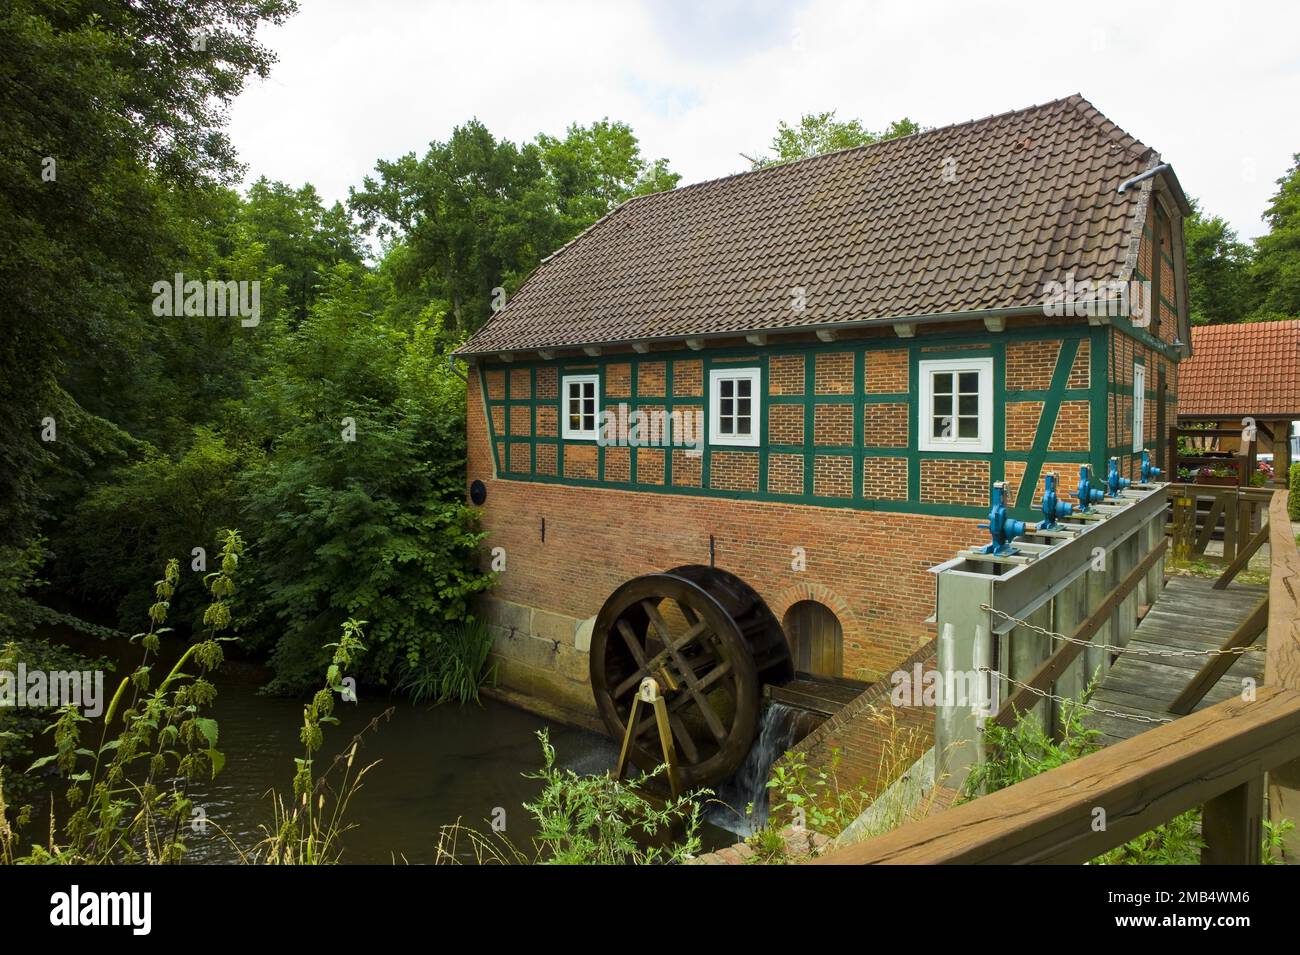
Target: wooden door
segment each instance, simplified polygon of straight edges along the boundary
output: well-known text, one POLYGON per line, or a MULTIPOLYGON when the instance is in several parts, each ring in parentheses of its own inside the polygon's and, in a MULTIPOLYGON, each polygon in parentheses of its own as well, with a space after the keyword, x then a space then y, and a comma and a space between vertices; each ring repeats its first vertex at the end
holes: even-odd
POLYGON ((832 611, 817 601, 799 601, 786 612, 783 626, 791 646, 792 659, 796 670, 823 676, 839 677, 843 675, 842 626, 832 611))

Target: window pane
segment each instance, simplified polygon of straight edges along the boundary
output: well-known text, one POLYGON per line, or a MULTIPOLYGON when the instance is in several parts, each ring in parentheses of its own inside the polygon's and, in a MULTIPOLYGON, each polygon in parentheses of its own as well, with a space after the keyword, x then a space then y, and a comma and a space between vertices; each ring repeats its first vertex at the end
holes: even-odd
POLYGON ((951 415, 953 410, 953 400, 951 395, 936 395, 933 400, 933 404, 932 413, 938 416, 942 416, 951 415))
POLYGON ((959 409, 958 413, 961 415, 978 416, 979 410, 979 395, 962 394, 959 399, 959 409))
POLYGON ((595 431, 595 418, 593 413, 589 413, 583 416, 583 431, 595 431))
POLYGON ((952 394, 953 376, 951 373, 935 373, 932 378, 933 386, 932 390, 934 394, 952 394))
POLYGON ((937 416, 933 418, 932 437, 938 438, 950 436, 951 424, 951 418, 948 416, 937 416))
POLYGON ((748 416, 751 414, 751 399, 748 397, 743 397, 737 400, 737 412, 739 415, 748 416))
POLYGON ((747 435, 751 433, 751 419, 747 417, 740 417, 736 419, 737 425, 736 430, 736 434, 747 435))
POLYGON ((979 434, 978 423, 978 418, 960 417, 958 420, 958 437, 963 438, 978 438, 979 434))
POLYGON ((734 419, 729 417, 722 417, 719 422, 719 433, 726 435, 734 434, 733 425, 734 419))
POLYGON ((595 391, 595 382, 582 382, 582 388, 583 396, 586 398, 590 398, 594 399, 595 391))
POLYGON ((738 379, 736 382, 739 396, 749 398, 752 393, 751 389, 752 383, 750 379, 746 378, 744 379, 738 379))
POLYGON ((582 410, 584 415, 594 416, 595 412, 595 403, 594 398, 586 398, 582 403, 582 410))
POLYGON ((570 413, 568 420, 568 428, 572 431, 576 431, 581 430, 581 416, 575 413, 570 413))
POLYGON ((728 418, 734 415, 735 411, 735 403, 734 399, 728 398, 723 398, 720 402, 720 416, 724 418, 728 418))
POLYGON ((969 371, 971 372, 962 372, 959 376, 961 393, 966 394, 977 394, 979 387, 979 372, 969 371))
POLYGON ((720 393, 723 398, 730 398, 734 396, 735 382, 730 379, 722 379, 720 382, 720 393))

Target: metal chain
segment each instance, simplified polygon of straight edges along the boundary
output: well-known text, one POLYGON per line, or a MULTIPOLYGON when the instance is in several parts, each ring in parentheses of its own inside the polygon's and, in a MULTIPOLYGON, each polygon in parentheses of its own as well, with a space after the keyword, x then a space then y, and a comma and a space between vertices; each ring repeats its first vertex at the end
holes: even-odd
POLYGON ((1139 715, 1121 712, 1083 702, 1073 699, 1056 695, 1016 680, 997 671, 986 667, 980 667, 977 671, 991 674, 1044 699, 1079 707, 1086 710, 1119 719, 1148 724, 1164 724, 1173 722, 1172 719, 1139 715))
MULTIPOLYGON (((1227 649, 1219 648, 1203 650, 1193 649, 1162 649, 1158 648, 1105 646, 1106 650, 1117 653, 1128 653, 1156 657, 1236 656, 1252 652, 1265 652, 1266 646, 1259 644, 1252 644, 1247 646, 1227 649)), ((1038 626, 994 608, 986 604, 980 604, 979 608, 1025 628, 1051 638, 1086 647, 1099 647, 1103 646, 1088 640, 1078 639, 1038 626)))

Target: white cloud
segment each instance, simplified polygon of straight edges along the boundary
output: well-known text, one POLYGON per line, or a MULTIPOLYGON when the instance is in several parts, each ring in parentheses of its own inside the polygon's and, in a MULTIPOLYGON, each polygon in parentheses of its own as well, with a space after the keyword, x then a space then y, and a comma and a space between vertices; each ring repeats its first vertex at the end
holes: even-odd
POLYGON ((281 56, 268 82, 252 84, 232 109, 231 134, 252 175, 315 184, 326 200, 341 199, 381 158, 390 158, 448 136, 453 126, 475 115, 499 136, 521 140, 607 115, 631 124, 649 156, 666 156, 689 183, 747 169, 740 153, 764 149, 780 119, 829 108, 879 129, 902 115, 935 127, 1081 92, 1110 118, 1172 162, 1186 190, 1249 237, 1264 231, 1259 218, 1300 141, 1294 121, 1300 94, 1300 63, 1292 44, 1300 26, 1300 9, 1293 2, 1242 6, 1190 2, 1155 9, 1120 1, 1090 4, 897 2, 870 4, 816 0, 800 3, 676 0, 655 3, 421 2, 414 0, 304 0, 302 11, 284 27, 265 31, 263 40, 281 56))

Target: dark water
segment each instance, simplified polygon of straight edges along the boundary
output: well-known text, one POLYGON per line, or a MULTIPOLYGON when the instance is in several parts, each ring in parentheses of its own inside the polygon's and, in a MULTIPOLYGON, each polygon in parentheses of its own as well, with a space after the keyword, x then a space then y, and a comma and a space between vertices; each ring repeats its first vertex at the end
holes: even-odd
MULTIPOLYGON (((364 778, 349 807, 347 819, 357 826, 343 837, 345 863, 432 862, 441 827, 459 820, 485 833, 503 809, 506 836, 526 851, 536 827, 521 804, 539 794, 541 784, 522 775, 540 769, 542 754, 536 731, 548 727, 559 767, 595 774, 613 768, 618 751, 605 736, 554 724, 516 708, 485 699, 481 705, 426 707, 381 697, 367 699, 363 690, 357 703, 336 703, 340 725, 326 725, 326 741, 315 762, 322 772, 351 738, 391 705, 395 709, 391 718, 366 733, 353 767, 378 762, 364 778)), ((228 761, 215 781, 194 791, 194 801, 231 839, 224 838, 213 825, 189 836, 190 861, 235 862, 239 856, 231 841, 244 848, 258 842, 273 819, 269 789, 291 794, 294 758, 303 755, 298 736, 302 715, 302 702, 259 695, 251 683, 221 681, 212 714, 220 726, 219 747, 228 761)))
MULTIPOLYGON (((559 724, 511 706, 484 698, 481 705, 420 706, 362 688, 357 703, 335 702, 339 725, 324 725, 325 744, 315 757, 316 773, 323 772, 355 735, 365 730, 354 768, 376 763, 365 776, 348 809, 346 821, 355 826, 342 837, 343 863, 434 862, 440 829, 457 821, 488 834, 493 819, 504 820, 504 834, 531 858, 535 823, 522 804, 540 794, 542 783, 523 774, 538 772, 544 761, 537 732, 547 728, 559 768, 593 775, 615 768, 617 745, 604 735, 559 724), (369 731, 366 726, 391 708, 393 714, 369 731)), ((258 666, 229 662, 213 680, 219 693, 210 713, 219 725, 218 748, 228 760, 214 781, 192 788, 193 801, 212 825, 190 828, 187 862, 234 863, 263 838, 275 819, 270 791, 291 796, 295 757, 304 755, 299 738, 304 700, 266 696, 257 691, 268 675, 258 666)), ((101 642, 68 632, 48 635, 92 657, 118 658, 115 672, 106 676, 106 692, 111 696, 121 678, 139 663, 139 648, 117 641, 101 642)), ((735 842, 734 836, 713 824, 702 835, 706 850, 735 842)), ((181 641, 166 641, 157 672, 175 660, 181 641)), ((723 817, 739 815, 724 808, 723 817)))

